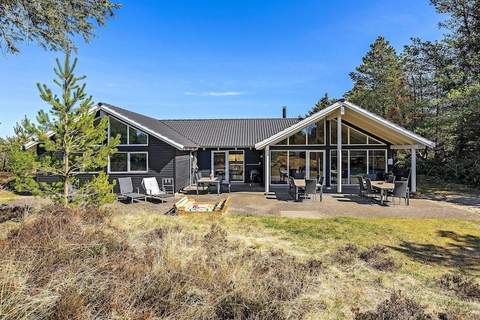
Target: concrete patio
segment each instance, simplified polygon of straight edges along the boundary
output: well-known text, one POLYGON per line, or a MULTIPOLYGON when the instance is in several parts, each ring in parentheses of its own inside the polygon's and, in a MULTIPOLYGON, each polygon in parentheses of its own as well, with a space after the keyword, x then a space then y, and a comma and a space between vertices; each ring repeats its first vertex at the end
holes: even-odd
MULTIPOLYGON (((398 198, 384 206, 380 205, 379 201, 361 197, 354 193, 346 193, 340 194, 324 192, 323 201, 316 199, 306 199, 300 202, 295 202, 286 188, 275 190, 275 196, 265 196, 263 192, 255 191, 240 191, 229 193, 222 193, 219 197, 215 194, 191 194, 187 196, 204 201, 215 201, 219 198, 229 198, 227 210, 227 214, 254 215, 271 215, 287 217, 321 218, 345 216, 370 217, 394 217, 417 218, 447 218, 471 220, 480 220, 480 208, 462 204, 453 204, 448 202, 414 198, 410 200, 410 205, 406 206, 402 200, 399 205, 398 198)), ((344 192, 356 190, 346 190, 344 192)))

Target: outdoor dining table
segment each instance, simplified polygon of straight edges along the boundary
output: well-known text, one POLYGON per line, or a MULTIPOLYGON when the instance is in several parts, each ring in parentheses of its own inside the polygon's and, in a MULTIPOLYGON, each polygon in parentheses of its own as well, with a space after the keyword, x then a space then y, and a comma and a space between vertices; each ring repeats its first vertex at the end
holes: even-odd
MULTIPOLYGON (((199 179, 198 178, 197 185, 203 184, 201 185, 208 184, 216 184, 217 186, 217 195, 221 194, 220 193, 220 185, 221 181, 219 178, 215 177, 212 178, 208 177, 204 177, 199 179)), ((197 188, 197 196, 198 194, 198 186, 197 188)))
POLYGON ((382 206, 384 203, 384 195, 385 197, 388 191, 392 191, 394 188, 394 183, 390 183, 382 181, 371 181, 371 187, 380 191, 380 202, 382 206))
POLYGON ((301 188, 305 188, 306 184, 306 180, 304 179, 293 179, 293 182, 295 190, 295 200, 298 201, 298 190, 301 188))

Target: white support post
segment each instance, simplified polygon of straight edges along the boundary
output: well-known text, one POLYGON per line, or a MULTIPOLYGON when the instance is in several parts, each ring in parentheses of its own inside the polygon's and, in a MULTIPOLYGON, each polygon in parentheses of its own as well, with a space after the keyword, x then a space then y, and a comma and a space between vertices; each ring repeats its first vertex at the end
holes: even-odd
POLYGON ((411 178, 410 176, 411 182, 411 188, 410 192, 415 193, 416 191, 416 148, 412 148, 411 151, 411 178))
POLYGON ((270 146, 266 146, 265 149, 265 193, 267 194, 269 193, 270 177, 270 168, 271 166, 270 161, 271 163, 270 154, 270 146))
POLYGON ((341 193, 342 191, 342 121, 343 109, 339 114, 337 118, 337 193, 341 193))

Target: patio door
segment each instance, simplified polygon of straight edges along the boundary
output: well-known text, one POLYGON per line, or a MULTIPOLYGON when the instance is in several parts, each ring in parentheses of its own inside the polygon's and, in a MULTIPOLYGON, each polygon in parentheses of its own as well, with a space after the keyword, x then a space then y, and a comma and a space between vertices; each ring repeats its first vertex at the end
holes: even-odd
POLYGON ((325 177, 325 155, 324 151, 309 151, 308 154, 308 168, 307 172, 308 174, 308 178, 313 179, 317 179, 317 181, 320 181, 321 177, 325 177))
POLYGON ((234 182, 244 182, 244 151, 242 150, 236 150, 234 151, 227 151, 228 155, 228 167, 229 181, 234 182))
POLYGON ((231 150, 227 151, 212 151, 212 171, 215 177, 222 176, 225 178, 223 179, 233 182, 244 182, 245 166, 245 158, 243 150, 231 150))
POLYGON ((221 176, 226 177, 226 152, 224 151, 213 151, 212 154, 212 171, 215 177, 221 176))

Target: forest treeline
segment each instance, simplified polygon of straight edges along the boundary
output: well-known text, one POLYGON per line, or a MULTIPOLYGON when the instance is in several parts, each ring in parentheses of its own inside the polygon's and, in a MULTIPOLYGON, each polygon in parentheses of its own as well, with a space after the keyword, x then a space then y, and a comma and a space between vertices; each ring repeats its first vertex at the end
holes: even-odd
MULTIPOLYGON (((361 106, 434 141, 437 145, 433 150, 424 150, 420 154, 419 172, 442 180, 459 182, 471 185, 480 185, 480 0, 431 0, 431 4, 436 8, 437 13, 446 16, 439 26, 443 32, 442 38, 436 41, 426 41, 415 37, 398 53, 382 35, 375 40, 359 66, 350 74, 353 84, 352 89, 345 93, 345 98, 361 106)), ((336 100, 326 95, 309 111, 312 113, 329 105, 336 100)))

